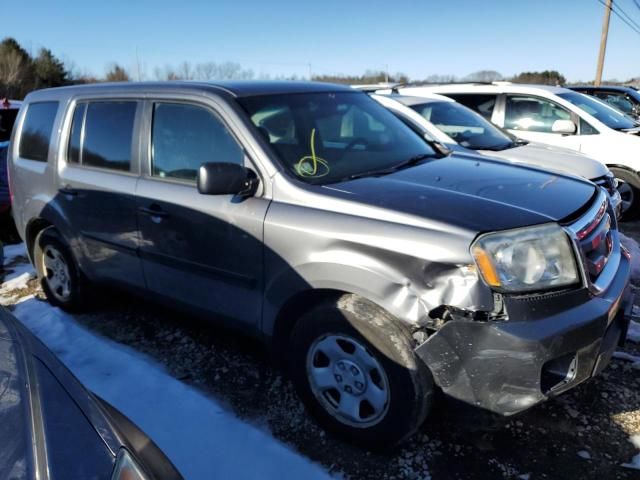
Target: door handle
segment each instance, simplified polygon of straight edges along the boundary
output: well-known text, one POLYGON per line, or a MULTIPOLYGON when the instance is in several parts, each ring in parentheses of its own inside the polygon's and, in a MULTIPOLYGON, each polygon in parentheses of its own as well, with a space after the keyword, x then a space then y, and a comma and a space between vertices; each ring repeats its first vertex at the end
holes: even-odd
POLYGON ((139 206, 138 211, 143 214, 154 217, 163 217, 163 218, 168 216, 168 213, 164 211, 158 206, 157 205, 153 205, 149 207, 140 207, 139 206))
POLYGON ((61 188, 59 189, 59 193, 60 193, 67 196, 71 196, 73 197, 78 196, 78 191, 74 189, 67 187, 63 188, 61 188))

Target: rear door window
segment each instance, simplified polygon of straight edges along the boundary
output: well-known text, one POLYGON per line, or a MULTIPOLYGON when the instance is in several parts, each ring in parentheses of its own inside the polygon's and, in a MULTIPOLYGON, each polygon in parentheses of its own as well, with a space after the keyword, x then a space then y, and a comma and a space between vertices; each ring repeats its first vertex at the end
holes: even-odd
POLYGON ((497 94, 450 94, 446 93, 445 95, 453 99, 457 102, 479 113, 488 120, 491 121, 493 113, 497 100, 497 94))
MULTIPOLYGON (((106 101, 102 102, 88 102, 84 119, 83 135, 79 135, 82 141, 80 149, 80 161, 82 165, 121 171, 130 171, 131 165, 133 138, 133 133, 137 102, 133 101, 106 101)), ((70 154, 73 155, 73 142, 78 139, 78 134, 72 125, 71 146, 70 154)), ((79 118, 74 114, 74 120, 79 120, 79 118)))
POLYGON ((36 102, 28 105, 23 125, 18 148, 20 157, 26 159, 44 162, 48 160, 49 145, 54 123, 58 108, 58 102, 36 102))

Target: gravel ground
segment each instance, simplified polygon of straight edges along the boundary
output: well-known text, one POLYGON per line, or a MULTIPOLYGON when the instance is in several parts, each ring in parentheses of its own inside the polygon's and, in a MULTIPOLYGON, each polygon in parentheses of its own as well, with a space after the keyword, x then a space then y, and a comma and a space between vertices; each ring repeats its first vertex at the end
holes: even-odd
MULTIPOLYGON (((113 340, 130 346, 156 359, 176 378, 193 386, 227 404, 238 416, 267 429, 280 439, 343 478, 364 479, 640 479, 640 471, 621 467, 639 452, 629 441, 630 435, 640 434, 640 371, 629 362, 617 359, 597 378, 556 399, 547 402, 515 418, 498 422, 474 412, 445 401, 440 401, 420 432, 396 450, 382 454, 363 451, 323 432, 306 414, 291 385, 270 363, 267 354, 258 342, 236 333, 208 327, 201 321, 116 292, 109 292, 100 297, 92 311, 74 316, 79 323, 113 340)), ((640 222, 623 226, 626 234, 640 241, 640 222)), ((621 351, 640 356, 640 345, 628 342, 621 351)), ((31 293, 42 296, 33 279, 19 296, 31 293)))

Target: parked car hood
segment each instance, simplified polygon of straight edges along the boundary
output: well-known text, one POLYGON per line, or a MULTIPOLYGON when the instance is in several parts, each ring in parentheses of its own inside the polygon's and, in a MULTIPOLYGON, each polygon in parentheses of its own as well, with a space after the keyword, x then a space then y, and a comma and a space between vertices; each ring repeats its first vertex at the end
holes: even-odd
POLYGON ((500 230, 569 219, 588 204, 596 192, 595 186, 587 181, 537 169, 507 164, 476 155, 454 154, 444 158, 431 160, 419 165, 383 176, 360 178, 322 187, 324 194, 442 222, 479 232, 500 230))
POLYGON ((585 155, 571 150, 536 143, 532 143, 499 151, 478 151, 480 153, 515 163, 526 164, 562 173, 573 175, 577 175, 592 180, 605 176, 609 170, 604 164, 585 155))
POLYGON ((26 478, 30 472, 24 472, 25 468, 31 464, 31 459, 26 457, 32 442, 29 426, 30 417, 26 415, 28 402, 28 394, 25 386, 26 380, 23 372, 24 364, 22 354, 19 346, 15 341, 14 332, 0 314, 0 441, 2 445, 0 452, 0 478, 26 478))
POLYGON ((56 469, 64 469, 69 478, 106 478, 111 476, 118 450, 124 446, 148 472, 149 478, 182 479, 178 471, 149 438, 113 407, 89 393, 43 343, 16 320, 7 310, 0 306, 0 478, 12 478, 17 480, 37 478, 36 465, 40 464, 40 469, 49 469, 55 464, 53 477, 56 469), (62 436, 68 441, 63 452, 55 447, 62 436), (76 461, 71 451, 83 456, 83 462, 76 461), (47 424, 47 418, 54 419, 47 424))

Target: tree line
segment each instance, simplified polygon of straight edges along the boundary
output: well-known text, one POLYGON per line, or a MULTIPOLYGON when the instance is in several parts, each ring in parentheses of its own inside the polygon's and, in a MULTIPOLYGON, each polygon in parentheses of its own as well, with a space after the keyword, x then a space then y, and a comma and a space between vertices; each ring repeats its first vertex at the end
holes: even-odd
MULTIPOLYGON (((141 80, 148 79, 146 74, 138 68, 134 76, 128 69, 117 63, 110 64, 102 77, 78 73, 74 64, 60 60, 48 48, 40 48, 35 55, 31 54, 14 39, 9 37, 0 42, 0 98, 22 99, 29 92, 37 89, 84 83, 141 80)), ((432 83, 509 81, 517 83, 526 83, 556 85, 567 85, 566 77, 556 70, 524 72, 508 77, 494 70, 481 70, 462 77, 451 75, 434 74, 421 79, 412 79, 400 72, 391 74, 382 70, 368 70, 362 75, 328 74, 315 74, 310 77, 316 81, 349 84, 373 84, 386 82, 399 83, 432 83)), ((308 80, 309 76, 285 75, 273 77, 262 73, 258 74, 236 62, 207 62, 194 64, 185 61, 177 65, 168 65, 154 68, 152 78, 158 80, 246 80, 257 79, 308 80)), ((605 83, 621 84, 616 79, 605 83)))

